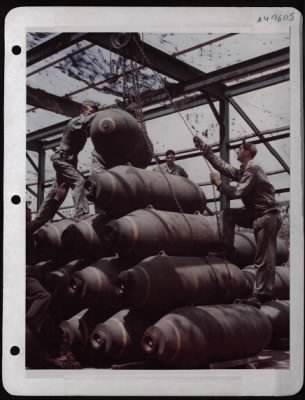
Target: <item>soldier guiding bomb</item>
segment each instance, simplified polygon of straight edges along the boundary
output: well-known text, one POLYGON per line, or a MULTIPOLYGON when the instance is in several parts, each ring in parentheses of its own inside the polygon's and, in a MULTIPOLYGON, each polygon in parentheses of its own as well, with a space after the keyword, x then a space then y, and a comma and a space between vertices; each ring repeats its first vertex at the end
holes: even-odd
MULTIPOLYGON (((58 186, 64 183, 66 188, 66 195, 71 187, 74 204, 76 218, 80 218, 89 214, 89 205, 83 189, 85 179, 77 169, 78 155, 80 151, 84 148, 87 138, 90 133, 90 125, 94 117, 94 113, 98 111, 98 104, 92 101, 85 101, 82 105, 80 115, 70 120, 65 129, 59 146, 51 158, 56 174, 56 179, 51 189, 44 200, 38 212, 38 217, 43 214, 49 203, 53 197, 58 186)), ((59 205, 65 200, 65 196, 59 205)))
POLYGON ((236 225, 248 228, 254 228, 254 232, 256 241, 256 255, 255 259, 256 275, 253 296, 247 299, 241 299, 240 302, 260 307, 261 303, 272 299, 275 276, 276 244, 277 234, 281 225, 280 209, 276 206, 274 186, 269 182, 266 174, 260 166, 252 160, 256 157, 257 150, 254 144, 243 142, 237 152, 237 158, 241 165, 239 169, 230 165, 214 154, 210 146, 198 137, 194 136, 194 145, 201 150, 204 156, 218 172, 239 183, 235 186, 231 186, 223 183, 219 174, 215 173, 210 174, 211 183, 217 187, 218 191, 226 195, 231 199, 241 198, 245 207, 237 209, 224 209, 221 216, 225 254, 227 255, 234 251, 234 230, 236 225))

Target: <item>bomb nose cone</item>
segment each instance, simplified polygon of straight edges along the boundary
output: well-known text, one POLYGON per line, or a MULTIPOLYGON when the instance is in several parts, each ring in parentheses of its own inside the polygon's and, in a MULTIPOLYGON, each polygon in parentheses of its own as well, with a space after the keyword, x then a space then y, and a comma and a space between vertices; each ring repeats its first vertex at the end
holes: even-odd
POLYGON ((79 278, 75 276, 70 279, 69 287, 68 288, 68 292, 70 296, 74 296, 78 295, 81 291, 82 287, 82 282, 79 278))
POLYGON ((111 133, 115 130, 116 126, 114 119, 110 118, 111 117, 107 117, 101 119, 98 124, 98 127, 101 133, 107 134, 111 133))
POLYGON ((133 286, 134 282, 132 278, 132 274, 128 270, 126 271, 122 271, 118 276, 116 285, 115 292, 117 296, 124 297, 126 302, 128 302, 128 298, 131 293, 132 293, 134 285, 133 286))
POLYGON ((112 243, 116 243, 118 241, 119 237, 119 230, 118 226, 115 225, 115 223, 110 224, 112 225, 108 224, 104 227, 104 238, 108 241, 112 243))
POLYGON ((90 176, 85 180, 84 187, 84 192, 89 201, 93 201, 94 202, 96 198, 96 183, 94 177, 90 176))
POLYGON ((91 345, 94 350, 98 351, 102 349, 104 347, 105 343, 105 339, 97 332, 93 332, 92 336, 91 337, 91 345))
POLYGON ((142 346, 145 352, 149 354, 155 354, 157 351, 157 346, 156 342, 152 336, 153 335, 148 334, 144 334, 142 341, 142 346))

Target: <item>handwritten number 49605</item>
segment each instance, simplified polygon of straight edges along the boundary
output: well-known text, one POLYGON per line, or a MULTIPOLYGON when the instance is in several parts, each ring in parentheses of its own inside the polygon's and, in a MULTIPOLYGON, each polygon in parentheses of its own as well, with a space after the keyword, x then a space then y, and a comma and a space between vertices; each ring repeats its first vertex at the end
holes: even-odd
POLYGON ((257 23, 266 22, 279 22, 283 21, 288 22, 292 22, 294 19, 295 12, 290 12, 292 13, 281 15, 283 14, 275 14, 271 16, 263 16, 258 18, 257 23))

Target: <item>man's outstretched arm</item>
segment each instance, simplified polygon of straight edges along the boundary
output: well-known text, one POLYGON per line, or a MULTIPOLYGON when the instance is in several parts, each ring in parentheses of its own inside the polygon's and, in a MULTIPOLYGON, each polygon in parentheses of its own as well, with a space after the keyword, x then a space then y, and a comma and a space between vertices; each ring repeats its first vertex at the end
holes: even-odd
POLYGON ((214 153, 209 145, 203 141, 203 140, 196 136, 193 138, 195 146, 201 150, 204 156, 210 163, 213 167, 223 175, 228 177, 233 180, 238 181, 240 180, 240 174, 241 176, 240 170, 232 166, 228 163, 223 160, 214 153))

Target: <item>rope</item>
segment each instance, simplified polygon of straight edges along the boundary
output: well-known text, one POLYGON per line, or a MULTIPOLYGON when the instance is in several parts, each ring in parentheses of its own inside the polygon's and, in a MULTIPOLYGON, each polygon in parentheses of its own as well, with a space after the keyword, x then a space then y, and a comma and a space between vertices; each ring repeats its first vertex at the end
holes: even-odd
MULTIPOLYGON (((125 61, 125 57, 124 56, 123 69, 123 91, 124 99, 129 98, 130 103, 132 103, 134 99, 136 105, 135 110, 136 118, 140 126, 147 145, 153 155, 153 156, 160 171, 166 180, 171 193, 179 211, 183 216, 190 229, 192 237, 193 233, 192 227, 185 214, 178 200, 165 171, 161 168, 158 157, 155 154, 153 150, 152 144, 148 136, 144 120, 144 117, 142 107, 142 101, 140 95, 140 89, 138 73, 138 69, 134 61, 130 59, 131 67, 130 71, 133 85, 133 100, 129 90, 127 90, 127 81, 125 61)), ((193 138, 196 136, 182 114, 180 109, 178 107, 177 102, 174 102, 171 95, 165 85, 164 80, 158 72, 154 70, 153 66, 140 45, 133 35, 132 38, 139 50, 142 57, 142 66, 144 59, 159 81, 165 92, 170 102, 183 122, 189 132, 193 138)), ((214 204, 218 233, 220 241, 223 243, 223 236, 220 224, 220 218, 216 198, 216 190, 214 185, 212 185, 214 204)), ((223 257, 224 263, 228 272, 229 287, 231 288, 232 280, 231 272, 228 266, 227 260, 223 257)), ((200 149, 210 173, 214 171, 205 157, 201 149, 200 149)), ((143 35, 142 33, 142 44, 144 44, 143 35)))
MULTIPOLYGON (((133 60, 130 60, 131 67, 129 70, 132 80, 132 95, 130 90, 127 90, 127 79, 126 74, 124 68, 123 75, 123 90, 124 96, 129 99, 130 103, 136 102, 135 112, 136 118, 139 124, 148 148, 152 154, 155 161, 160 171, 166 180, 172 196, 179 212, 182 214, 185 220, 191 231, 191 235, 193 233, 191 225, 186 217, 182 207, 177 197, 170 181, 167 175, 160 165, 159 159, 154 152, 153 147, 148 135, 145 123, 144 118, 142 107, 142 101, 140 95, 140 90, 138 68, 133 60)), ((134 37, 134 39, 136 42, 140 49, 141 54, 144 60, 145 55, 143 50, 138 43, 134 37)))
MULTIPOLYGON (((193 138, 197 136, 189 125, 178 107, 177 102, 174 102, 172 97, 170 93, 166 87, 164 80, 158 71, 154 70, 153 66, 135 37, 133 36, 132 38, 139 50, 142 56, 142 60, 145 60, 159 81, 169 100, 172 105, 183 122, 189 132, 193 138)), ((220 217, 217 205, 216 196, 216 190, 214 185, 212 185, 214 204, 216 218, 219 238, 222 243, 224 243, 224 238, 222 230, 220 224, 220 217)), ((158 159, 154 154, 154 157, 159 168, 166 178, 171 191, 177 205, 180 211, 187 220, 172 188, 170 183, 167 178, 165 173, 159 165, 158 159)), ((232 278, 231 273, 226 259, 223 255, 223 260, 226 267, 228 271, 230 284, 232 278)), ((205 157, 201 149, 200 150, 208 168, 210 173, 214 172, 208 161, 205 157)), ((139 103, 141 106, 141 99, 139 95, 139 103)), ((142 37, 142 44, 144 43, 143 36, 142 37)), ((187 221, 187 222, 190 227, 190 223, 187 221)), ((183 95, 183 96, 185 100, 185 96, 183 95)), ((145 130, 147 135, 146 128, 145 130)))
MULTIPOLYGON (((142 57, 150 67, 155 75, 158 79, 167 95, 169 100, 186 127, 192 136, 193 137, 197 136, 189 125, 178 107, 177 103, 173 101, 172 97, 165 85, 164 80, 161 76, 158 71, 154 71, 153 66, 150 61, 145 54, 135 37, 133 37, 133 39, 141 53, 142 57)), ((213 190, 214 204, 216 213, 218 212, 217 208, 216 197, 216 193, 214 185, 213 186, 213 190)), ((203 156, 210 173, 213 172, 213 171, 207 159, 203 156)))

